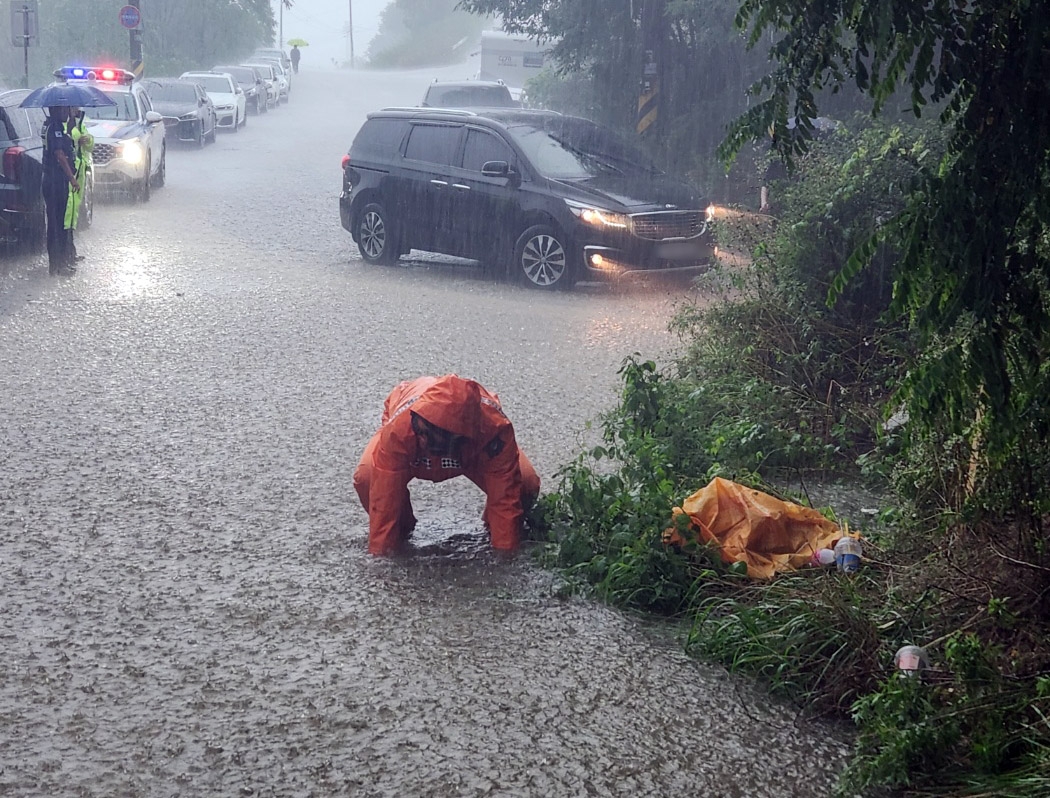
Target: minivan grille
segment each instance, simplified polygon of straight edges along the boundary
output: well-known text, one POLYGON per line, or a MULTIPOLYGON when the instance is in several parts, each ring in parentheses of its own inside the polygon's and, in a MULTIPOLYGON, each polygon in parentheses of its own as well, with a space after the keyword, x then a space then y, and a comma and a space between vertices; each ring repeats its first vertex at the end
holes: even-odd
POLYGON ((631 216, 632 231, 640 238, 651 240, 659 240, 671 238, 691 238, 701 234, 706 231, 706 215, 704 211, 671 211, 635 215, 631 216))

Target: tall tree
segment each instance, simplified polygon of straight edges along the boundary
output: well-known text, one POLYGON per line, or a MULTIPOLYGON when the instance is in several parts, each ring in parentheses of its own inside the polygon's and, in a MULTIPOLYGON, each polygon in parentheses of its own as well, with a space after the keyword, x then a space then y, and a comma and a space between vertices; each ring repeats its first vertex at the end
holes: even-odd
POLYGON ((484 26, 485 20, 474 16, 459 8, 459 0, 392 0, 381 13, 379 29, 369 46, 368 59, 371 65, 379 67, 408 67, 438 65, 457 62, 463 58, 471 40, 484 26))
POLYGON ((639 101, 646 78, 655 78, 658 90, 656 122, 645 130, 646 146, 669 167, 694 169, 705 162, 714 166, 716 150, 730 121, 746 109, 746 88, 763 74, 765 65, 762 55, 747 52, 744 36, 733 27, 736 0, 463 0, 462 6, 476 12, 499 14, 507 31, 529 35, 548 44, 561 72, 589 79, 589 96, 585 99, 573 91, 580 106, 599 121, 626 130, 636 129, 639 101))
MULTIPOLYGON (((1050 394, 1050 316, 1047 291, 1050 284, 1050 200, 1045 189, 1050 173, 1050 4, 1042 0, 1004 0, 1000 2, 865 0, 814 3, 809 0, 744 0, 738 19, 753 46, 773 39, 770 55, 775 68, 752 88, 758 102, 734 124, 723 151, 728 158, 748 140, 761 137, 773 125, 789 159, 800 151, 810 130, 803 123, 800 137, 785 136, 789 115, 808 120, 818 115, 818 91, 853 84, 867 95, 878 114, 899 89, 907 90, 916 117, 932 107, 951 131, 948 155, 913 184, 907 206, 858 251, 840 277, 840 286, 867 263, 881 241, 900 245, 893 310, 910 318, 927 343, 927 352, 904 382, 914 418, 980 436, 982 448, 998 463, 1017 457, 1043 466, 1050 422, 1046 399, 1050 394)), ((1046 488, 1035 491, 1047 499, 1046 488)))
MULTIPOLYGON (((195 67, 209 67, 219 61, 240 57, 259 45, 271 41, 276 27, 270 0, 141 0, 144 60, 147 73, 195 67)), ((40 43, 29 52, 32 85, 40 85, 47 81, 56 67, 71 63, 104 63, 120 66, 127 65, 129 54, 128 31, 120 25, 119 12, 126 0, 50 0, 40 3, 40 43)), ((8 57, 3 58, 3 69, 12 85, 16 85, 21 71, 21 51, 9 47, 8 57)))

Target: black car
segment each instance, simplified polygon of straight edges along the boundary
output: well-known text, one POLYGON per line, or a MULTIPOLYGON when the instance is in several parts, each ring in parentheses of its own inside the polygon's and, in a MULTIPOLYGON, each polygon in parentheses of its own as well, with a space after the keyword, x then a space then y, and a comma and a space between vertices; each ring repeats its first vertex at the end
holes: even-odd
POLYGON ((510 90, 502 81, 450 81, 440 82, 436 80, 428 86, 421 103, 421 107, 458 108, 522 108, 522 103, 514 99, 510 90))
POLYGON ((268 108, 268 89, 262 78, 255 69, 246 66, 230 65, 220 65, 212 68, 212 72, 224 72, 231 75, 245 93, 246 103, 246 109, 256 114, 261 114, 266 112, 268 108))
POLYGON ((694 188, 663 173, 636 147, 589 120, 543 111, 489 109, 475 112, 460 110, 389 109, 370 114, 343 160, 343 190, 340 197, 340 217, 367 262, 391 262, 414 248, 482 260, 530 286, 544 289, 570 287, 578 278, 638 271, 704 268, 714 254, 714 241, 709 226, 714 211, 694 188))
POLYGON ((44 111, 36 108, 28 109, 20 108, 19 103, 30 93, 25 88, 0 92, 0 190, 0 238, 5 243, 29 243, 38 246, 42 243, 45 229, 44 209, 41 185, 43 143, 41 132, 44 121, 44 111))
MULTIPOLYGON (((0 90, 0 244, 27 244, 38 249, 43 245, 45 234, 45 213, 41 188, 43 147, 42 130, 45 119, 44 110, 37 108, 22 108, 18 105, 31 92, 27 89, 0 90)), ((78 219, 78 229, 89 228, 93 220, 94 198, 94 177, 90 166, 84 180, 82 204, 78 219)))
POLYGON ((163 116, 166 134, 182 142, 190 142, 201 148, 207 142, 215 142, 217 123, 217 115, 214 104, 202 86, 193 81, 180 78, 149 78, 142 81, 155 110, 163 116))

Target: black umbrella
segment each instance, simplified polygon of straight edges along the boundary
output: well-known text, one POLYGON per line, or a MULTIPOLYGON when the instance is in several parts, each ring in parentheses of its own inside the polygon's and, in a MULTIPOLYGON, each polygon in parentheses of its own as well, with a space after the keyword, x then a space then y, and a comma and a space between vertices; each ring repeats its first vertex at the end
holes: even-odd
POLYGON ((36 107, 41 108, 59 106, 84 107, 93 107, 112 106, 117 104, 97 87, 77 84, 60 83, 36 89, 26 96, 20 104, 20 107, 36 107))

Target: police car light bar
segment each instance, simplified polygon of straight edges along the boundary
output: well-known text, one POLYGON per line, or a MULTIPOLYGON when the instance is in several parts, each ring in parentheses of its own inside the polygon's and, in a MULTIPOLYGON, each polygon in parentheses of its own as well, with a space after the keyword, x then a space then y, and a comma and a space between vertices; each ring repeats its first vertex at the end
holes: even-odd
POLYGON ((85 80, 103 82, 111 82, 123 84, 131 84, 137 77, 130 71, 118 68, 104 67, 64 66, 54 71, 53 76, 61 80, 85 80))

